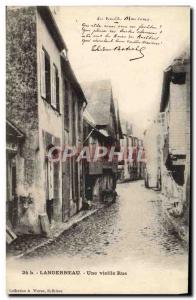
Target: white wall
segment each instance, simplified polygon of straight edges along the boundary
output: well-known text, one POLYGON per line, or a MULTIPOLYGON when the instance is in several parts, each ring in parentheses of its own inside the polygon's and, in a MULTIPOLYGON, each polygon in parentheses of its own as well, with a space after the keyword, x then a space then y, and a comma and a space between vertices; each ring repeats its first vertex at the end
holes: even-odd
MULTIPOLYGON (((55 64, 58 70, 59 78, 59 92, 60 112, 62 113, 63 108, 62 101, 62 83, 61 70, 60 53, 45 24, 37 12, 37 61, 38 95, 38 106, 39 128, 39 150, 37 164, 38 179, 37 184, 37 194, 39 194, 39 199, 37 203, 38 210, 41 212, 45 211, 46 196, 46 192, 45 167, 45 152, 42 132, 43 130, 60 139, 60 143, 62 147, 63 133, 63 115, 54 110, 41 96, 41 88, 40 84, 41 80, 41 51, 43 46, 50 56, 51 70, 53 62, 55 64)), ((60 204, 62 203, 62 167, 60 162, 59 178, 60 182, 59 190, 60 204)))

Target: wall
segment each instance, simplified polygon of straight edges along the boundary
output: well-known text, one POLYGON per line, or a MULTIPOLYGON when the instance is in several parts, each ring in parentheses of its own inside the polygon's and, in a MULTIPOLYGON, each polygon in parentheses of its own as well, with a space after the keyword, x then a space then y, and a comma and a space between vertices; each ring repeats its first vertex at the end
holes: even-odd
MULTIPOLYGON (((26 233, 30 231, 36 233, 40 233, 39 218, 39 214, 46 213, 46 149, 49 142, 62 148, 63 144, 72 144, 73 133, 71 129, 75 126, 76 132, 76 145, 83 140, 83 136, 82 131, 78 134, 78 127, 82 128, 82 104, 79 106, 79 99, 76 92, 70 83, 68 99, 70 106, 75 101, 76 122, 74 122, 70 114, 69 125, 70 132, 64 130, 64 124, 63 120, 64 114, 64 88, 61 67, 60 52, 41 17, 35 7, 21 8, 14 8, 7 10, 7 118, 15 124, 25 135, 25 140, 16 156, 17 164, 17 192, 19 196, 27 196, 30 192, 33 200, 26 212, 21 215, 21 230, 26 227, 26 233), (58 67, 59 80, 59 91, 60 113, 53 109, 41 96, 41 62, 41 50, 43 46, 50 56, 51 68, 53 63, 58 67), (80 120, 77 118, 80 114, 80 120)), ((82 179, 83 173, 82 164, 78 164, 74 167, 78 170, 77 182, 71 182, 71 178, 75 173, 71 174, 70 162, 63 167, 61 161, 55 170, 54 187, 56 197, 54 211, 54 217, 55 221, 66 221, 68 217, 81 209, 83 192, 82 187, 82 179), (70 186, 78 184, 78 199, 72 199, 71 190, 70 186), (64 195, 67 198, 62 201, 62 177, 66 187, 64 195)))
MULTIPOLYGON (((32 171, 30 165, 32 164, 35 157, 35 151, 38 146, 38 118, 37 87, 37 70, 36 59, 37 55, 36 50, 36 17, 34 8, 28 7, 30 8, 7 8, 7 35, 6 40, 7 62, 7 79, 6 102, 6 117, 18 127, 25 135, 25 141, 22 148, 21 156, 24 160, 25 168, 25 182, 30 185, 33 183, 35 174, 32 171)), ((24 181, 22 177, 20 181, 24 181)))
MULTIPOLYGON (((20 150, 16 156, 16 192, 18 196, 27 196, 30 192, 34 198, 36 187, 35 183, 37 179, 36 164, 37 152, 39 148, 38 131, 38 112, 37 89, 37 66, 36 33, 36 7, 7 7, 7 12, 6 29, 7 33, 6 40, 6 58, 7 68, 6 72, 7 76, 6 95, 6 118, 25 134, 25 139, 21 146, 20 150)), ((19 200, 19 220, 28 226, 29 219, 33 216, 36 210, 35 205, 35 201, 30 206, 29 212, 24 218, 23 211, 23 207, 19 200)), ((36 219, 34 223, 36 227, 35 231, 39 230, 37 226, 38 218, 34 218, 36 219)))
MULTIPOLYGON (((40 212, 45 212, 46 208, 46 178, 45 173, 46 165, 45 161, 46 147, 47 146, 45 141, 44 134, 49 133, 52 137, 52 142, 56 146, 62 147, 63 131, 62 96, 62 80, 61 71, 60 52, 55 43, 46 26, 38 12, 37 13, 37 65, 38 89, 38 106, 39 128, 39 146, 40 144, 39 153, 37 159, 37 174, 39 181, 37 185, 37 189, 41 200, 38 208, 40 212), (41 78, 41 54, 42 46, 46 50, 50 57, 51 69, 54 62, 58 70, 59 78, 59 93, 60 113, 53 109, 50 104, 45 101, 41 96, 41 84, 40 86, 41 78), (57 144, 57 140, 59 141, 57 144)), ((56 221, 62 221, 62 166, 60 161, 59 165, 58 176, 57 180, 59 189, 58 196, 58 203, 55 203, 55 217, 54 215, 56 221)))
POLYGON ((187 125, 186 118, 186 86, 185 84, 181 85, 177 84, 173 84, 171 81, 170 86, 170 103, 169 124, 169 137, 170 143, 169 141, 170 152, 173 154, 185 154, 186 152, 186 143, 185 139, 186 123, 187 125))
MULTIPOLYGON (((78 95, 75 89, 72 84, 72 82, 63 66, 63 70, 62 89, 62 114, 68 108, 69 114, 68 121, 64 129, 63 138, 63 142, 65 146, 74 146, 78 149, 80 149, 82 145, 83 139, 83 106, 78 95)), ((68 158, 63 164, 63 177, 62 181, 63 187, 63 216, 64 220, 66 220, 73 215, 82 208, 82 201, 84 197, 84 173, 82 162, 78 163, 76 161, 76 157, 72 158, 68 158)))

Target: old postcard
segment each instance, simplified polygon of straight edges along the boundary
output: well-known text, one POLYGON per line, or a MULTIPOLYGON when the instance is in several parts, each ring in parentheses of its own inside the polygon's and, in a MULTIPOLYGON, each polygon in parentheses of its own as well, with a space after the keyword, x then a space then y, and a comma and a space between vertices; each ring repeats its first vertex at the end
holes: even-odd
POLYGON ((191 157, 190 134, 191 105, 190 94, 191 79, 190 72, 190 6, 85 6, 81 7, 61 6, 6 6, 6 160, 7 182, 6 217, 7 294, 18 294, 88 294, 110 295, 141 294, 190 294, 189 278, 190 212, 191 157))

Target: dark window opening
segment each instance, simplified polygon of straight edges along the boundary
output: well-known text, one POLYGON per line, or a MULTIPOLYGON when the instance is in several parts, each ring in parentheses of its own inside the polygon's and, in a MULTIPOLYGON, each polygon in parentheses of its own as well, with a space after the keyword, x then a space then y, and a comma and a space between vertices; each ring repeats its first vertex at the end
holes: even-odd
POLYGON ((173 166, 172 173, 172 175, 175 181, 178 185, 183 186, 184 184, 184 174, 185 166, 183 165, 176 165, 178 166, 173 166))

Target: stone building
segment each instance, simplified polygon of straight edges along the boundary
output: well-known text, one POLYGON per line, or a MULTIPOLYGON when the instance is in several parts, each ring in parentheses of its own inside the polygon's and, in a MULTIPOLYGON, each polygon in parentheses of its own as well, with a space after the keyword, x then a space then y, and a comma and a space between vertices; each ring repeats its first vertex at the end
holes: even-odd
POLYGON ((121 148, 124 152, 123 159, 119 163, 119 180, 122 181, 130 181, 135 180, 142 179, 144 175, 144 165, 143 154, 144 156, 143 149, 143 140, 135 136, 133 132, 133 124, 123 120, 121 123, 122 127, 123 138, 120 140, 121 148))
POLYGON ((76 154, 70 159, 63 162, 63 197, 65 206, 63 210, 65 215, 64 216, 64 221, 71 216, 77 212, 82 208, 82 203, 84 196, 84 172, 83 167, 82 160, 77 161, 77 153, 83 145, 83 113, 87 103, 86 99, 80 86, 75 77, 70 65, 69 61, 62 58, 62 65, 64 85, 63 91, 64 105, 64 144, 65 148, 70 145, 76 148, 76 154))
POLYGON ((131 155, 131 159, 129 156, 129 150, 133 151, 132 150, 132 143, 131 136, 133 132, 132 128, 132 124, 128 123, 128 122, 123 120, 121 123, 122 131, 122 137, 120 141, 121 149, 125 150, 124 151, 123 159, 120 161, 118 166, 119 172, 119 180, 122 181, 127 181, 131 179, 130 176, 130 167, 132 164, 132 153, 131 155))
POLYGON ((184 185, 186 181, 187 169, 190 165, 190 61, 187 56, 183 56, 174 60, 172 65, 164 72, 164 78, 160 111, 162 117, 163 135, 163 148, 164 164, 176 183, 180 186, 184 185))
POLYGON ((86 196, 98 201, 102 198, 103 191, 107 190, 112 192, 115 191, 116 185, 118 165, 117 157, 109 162, 109 154, 112 147, 117 154, 120 149, 120 139, 122 135, 120 121, 118 111, 118 107, 115 103, 112 93, 112 87, 110 81, 105 80, 82 84, 83 88, 88 103, 87 108, 88 112, 85 111, 84 126, 84 135, 85 145, 89 147, 93 150, 97 147, 106 147, 108 151, 103 157, 96 161, 92 160, 86 164, 85 180, 86 196))
POLYGON ((19 233, 39 233, 44 230, 42 224, 48 220, 50 224, 64 221, 81 209, 82 203, 83 191, 81 183, 83 174, 82 166, 73 158, 66 161, 49 159, 48 152, 53 147, 58 147, 59 151, 55 150, 54 157, 60 156, 60 150, 69 145, 78 147, 83 139, 83 112, 86 102, 83 92, 73 72, 67 56, 67 48, 49 7, 7 7, 7 34, 7 104, 6 109, 7 127, 7 218, 9 225, 19 233))
POLYGON ((162 190, 169 200, 168 209, 170 215, 181 218, 186 224, 188 221, 188 213, 190 194, 190 56, 185 51, 185 53, 173 61, 173 63, 165 70, 164 75, 161 101, 160 108, 160 123, 162 135, 161 134, 162 142, 162 162, 161 166, 162 182, 162 190))

